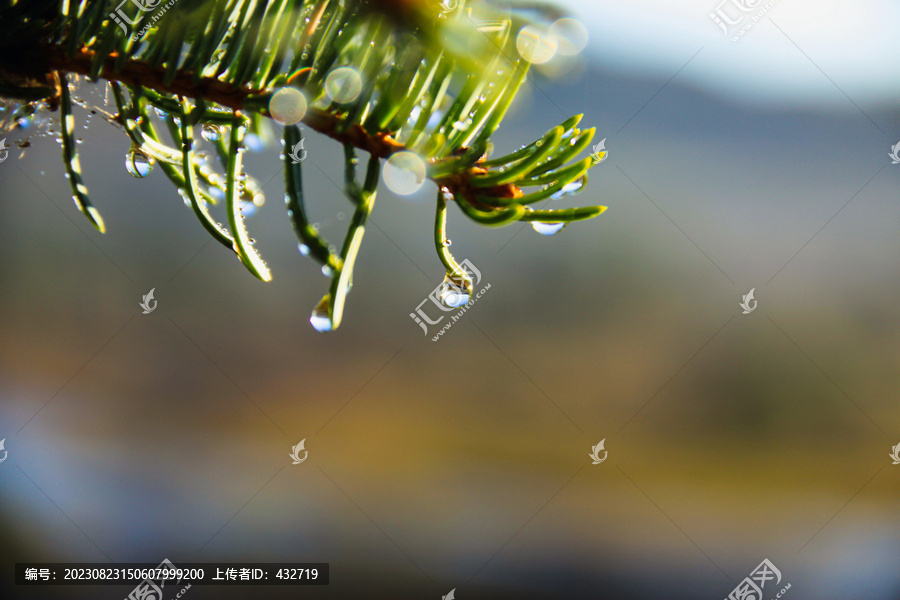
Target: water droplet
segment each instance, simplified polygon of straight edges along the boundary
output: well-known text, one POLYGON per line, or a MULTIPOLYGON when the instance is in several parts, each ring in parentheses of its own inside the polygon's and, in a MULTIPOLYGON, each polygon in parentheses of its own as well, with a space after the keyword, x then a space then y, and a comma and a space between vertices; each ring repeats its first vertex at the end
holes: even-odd
POLYGON ((446 275, 441 285, 441 290, 439 296, 441 301, 447 306, 453 308, 457 308, 463 306, 469 302, 471 291, 471 282, 458 277, 453 277, 446 275))
POLYGON ((319 332, 324 332, 331 331, 333 327, 332 322, 328 315, 328 296, 325 296, 313 310, 310 317, 310 323, 315 330, 319 332))
POLYGON ((446 239, 443 241, 443 245, 446 247, 447 247, 451 246, 452 242, 450 239, 446 239))
POLYGON ((217 142, 221 137, 222 130, 218 125, 212 124, 207 124, 202 127, 201 134, 204 139, 211 142, 217 142))
POLYGON ((302 243, 298 243, 298 249, 302 256, 309 256, 310 252, 310 248, 306 245, 302 243))
POLYGON ((584 177, 582 177, 565 185, 558 191, 550 196, 551 199, 558 200, 568 195, 573 194, 579 191, 583 188, 585 182, 584 177))
POLYGON ((546 236, 551 236, 562 230, 568 223, 562 222, 544 222, 532 221, 532 228, 539 233, 546 236))
POLYGON ((142 178, 148 175, 151 171, 155 163, 154 159, 138 149, 133 149, 126 154, 125 165, 128 173, 137 178, 142 178))
POLYGON ((331 267, 327 265, 323 265, 321 269, 322 274, 327 277, 330 277, 333 273, 334 272, 332 268, 331 267))

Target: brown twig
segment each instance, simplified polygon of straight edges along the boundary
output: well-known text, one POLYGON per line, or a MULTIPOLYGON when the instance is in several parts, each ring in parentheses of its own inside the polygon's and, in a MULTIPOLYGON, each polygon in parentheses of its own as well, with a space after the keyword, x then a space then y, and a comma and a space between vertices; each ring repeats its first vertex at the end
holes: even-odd
MULTIPOLYGON (((116 54, 112 53, 104 60, 99 72, 99 78, 195 99, 202 99, 236 111, 244 109, 249 98, 263 94, 268 90, 240 87, 207 77, 196 80, 192 71, 179 71, 170 83, 166 83, 164 76, 165 70, 137 60, 127 60, 120 70, 116 68, 116 54)), ((344 144, 349 144, 376 157, 386 158, 407 148, 385 131, 372 135, 357 123, 345 129, 340 128, 341 119, 334 114, 318 108, 310 107, 303 119, 303 123, 320 133, 344 144)), ((48 69, 51 73, 61 72, 90 75, 95 52, 82 48, 69 58, 61 48, 54 47, 46 53, 48 69)), ((486 172, 483 168, 474 165, 459 173, 437 180, 437 184, 465 197, 472 205, 482 210, 490 210, 494 208, 477 201, 469 180, 471 176, 486 172)), ((523 194, 520 188, 511 183, 477 190, 482 197, 517 198, 523 194)), ((265 116, 271 116, 265 107, 257 107, 265 116)))
MULTIPOLYGON (((115 68, 116 54, 112 53, 104 61, 99 72, 99 78, 135 86, 142 86, 160 92, 209 101, 234 110, 243 110, 248 98, 262 94, 267 91, 245 87, 237 87, 214 78, 204 77, 195 82, 195 74, 190 71, 179 71, 171 83, 166 83, 164 77, 165 70, 137 60, 127 60, 119 71, 115 68)), ((386 133, 370 134, 356 123, 345 131, 339 131, 340 120, 331 113, 312 107, 308 111, 303 120, 305 124, 317 131, 339 142, 352 145, 380 158, 386 158, 397 152, 404 150, 405 146, 386 133)), ((90 75, 94 52, 83 48, 69 58, 62 49, 54 48, 48 54, 47 64, 51 71, 90 75)), ((270 117, 264 107, 261 112, 270 117)))

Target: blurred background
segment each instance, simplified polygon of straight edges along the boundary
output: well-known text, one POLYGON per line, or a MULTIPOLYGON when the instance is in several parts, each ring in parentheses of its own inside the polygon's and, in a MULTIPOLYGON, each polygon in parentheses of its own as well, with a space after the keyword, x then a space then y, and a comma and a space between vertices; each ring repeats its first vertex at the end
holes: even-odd
MULTIPOLYGON (((546 238, 521 223, 497 230, 478 227, 452 208, 449 232, 457 259, 468 258, 492 287, 435 343, 409 317, 444 276, 432 249, 433 186, 405 198, 380 190, 340 330, 322 335, 309 326, 310 313, 328 282, 300 253, 284 211, 277 145, 248 156, 248 171, 265 185, 267 202, 247 223, 276 278, 263 285, 206 234, 159 169, 139 181, 125 171, 126 136, 96 116, 80 134, 84 175, 109 232, 97 234, 72 204, 57 143, 45 136, 0 165, 0 431, 9 458, 0 465, 0 598, 124 598, 131 587, 14 587, 11 565, 27 561, 145 562, 266 561, 329 562, 332 582, 326 587, 191 588, 186 598, 439 598, 455 588, 456 598, 720 599, 766 558, 778 566, 786 598, 900 600, 900 470, 887 455, 900 440, 900 236, 900 169, 887 155, 900 139, 900 55, 895 50, 900 7, 888 1, 777 1, 735 43, 709 13, 750 16, 730 1, 574 0, 560 3, 585 25, 589 38, 582 54, 535 72, 494 140, 498 151, 531 141, 572 114, 583 113, 610 153, 580 195, 546 203, 548 207, 604 203, 606 214, 546 238), (159 308, 144 316, 137 303, 153 287, 159 308), (305 439, 308 461, 292 466, 290 448, 305 439), (609 458, 595 466, 587 454, 603 439, 609 458), (738 304, 752 287, 759 307, 746 315, 738 304)), ((338 240, 351 212, 338 187, 341 150, 328 139, 306 132, 305 185, 322 232, 338 240)), ((103 89, 82 85, 81 96, 103 104, 103 89)))

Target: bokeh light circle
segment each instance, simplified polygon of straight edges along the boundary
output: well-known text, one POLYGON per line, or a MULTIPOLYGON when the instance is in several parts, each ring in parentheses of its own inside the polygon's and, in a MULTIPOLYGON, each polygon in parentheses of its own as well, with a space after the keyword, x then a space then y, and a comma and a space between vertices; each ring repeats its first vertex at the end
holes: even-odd
POLYGON ((356 70, 350 67, 340 67, 330 72, 326 78, 324 85, 325 92, 329 99, 339 103, 346 103, 351 102, 357 98, 362 89, 362 81, 360 76, 356 70))
POLYGON ((579 54, 586 46, 588 41, 588 30, 580 21, 570 18, 561 18, 553 23, 550 28, 549 33, 555 40, 557 44, 557 50, 561 55, 572 56, 579 54))
POLYGON ((393 192, 399 195, 411 195, 423 187, 426 177, 426 165, 420 157, 412 152, 404 151, 392 155, 386 162, 383 169, 383 179, 388 188, 393 192))
POLYGON ((300 90, 292 87, 282 87, 275 92, 272 96, 269 103, 269 113, 275 121, 283 125, 292 125, 300 121, 305 115, 308 106, 306 98, 300 90))
POLYGON ((551 60, 556 53, 558 47, 556 38, 547 29, 533 25, 528 25, 519 31, 516 41, 517 48, 519 53, 524 60, 534 64, 542 64, 551 60))

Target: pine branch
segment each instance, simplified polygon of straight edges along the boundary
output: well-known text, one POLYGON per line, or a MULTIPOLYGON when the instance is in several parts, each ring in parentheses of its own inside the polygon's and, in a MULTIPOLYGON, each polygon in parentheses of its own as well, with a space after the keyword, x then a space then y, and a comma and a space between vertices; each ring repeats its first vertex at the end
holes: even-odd
POLYGON ((240 207, 261 193, 241 168, 245 135, 268 117, 284 125, 286 206, 304 253, 320 263, 332 284, 310 320, 318 330, 339 326, 354 267, 383 167, 390 187, 389 167, 418 186, 427 178, 438 186, 435 245, 449 283, 468 290, 472 283, 444 244, 448 203, 455 203, 468 217, 484 225, 499 226, 518 221, 533 222, 540 232, 554 232, 570 222, 598 216, 606 207, 536 210, 529 205, 582 189, 594 160, 578 157, 590 144, 595 130, 578 130, 579 116, 569 119, 535 142, 503 157, 488 157, 491 138, 529 72, 528 53, 521 48, 521 31, 545 31, 534 21, 485 1, 459 2, 455 10, 421 0, 179 0, 174 8, 157 0, 134 0, 117 4, 115 0, 0 0, 0 29, 13 33, 0 44, 0 97, 21 99, 20 111, 60 110, 64 162, 77 206, 102 233, 104 222, 88 198, 73 137, 72 78, 109 83, 118 111, 108 117, 130 137, 129 171, 142 178, 158 162, 203 226, 216 240, 233 251, 250 272, 266 282, 272 276, 248 234, 240 207), (295 160, 303 142, 300 123, 342 144, 345 150, 345 192, 355 211, 339 254, 307 219, 302 186, 302 159, 295 160), (197 127, 216 150, 220 173, 194 151, 197 127), (363 183, 356 179, 357 150, 370 154, 363 183), (224 200, 227 224, 219 223, 208 208, 224 200), (175 145, 169 147, 156 132, 154 121, 163 121, 175 145), (29 48, 27 60, 11 59, 13 46, 29 48))

